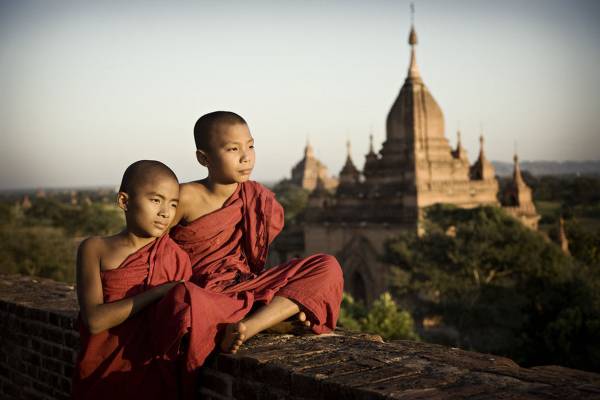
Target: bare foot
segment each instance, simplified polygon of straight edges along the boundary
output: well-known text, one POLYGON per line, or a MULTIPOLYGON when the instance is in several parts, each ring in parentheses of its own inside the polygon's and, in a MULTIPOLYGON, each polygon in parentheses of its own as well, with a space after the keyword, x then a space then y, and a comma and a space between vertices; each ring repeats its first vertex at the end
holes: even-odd
POLYGON ((227 325, 220 345, 221 351, 228 353, 235 354, 238 350, 244 341, 245 337, 246 326, 241 322, 237 323, 232 323, 227 325))
POLYGON ((280 322, 273 326, 267 329, 266 332, 270 333, 283 334, 298 334, 306 333, 306 328, 311 328, 311 322, 307 318, 306 314, 301 311, 293 318, 280 322))

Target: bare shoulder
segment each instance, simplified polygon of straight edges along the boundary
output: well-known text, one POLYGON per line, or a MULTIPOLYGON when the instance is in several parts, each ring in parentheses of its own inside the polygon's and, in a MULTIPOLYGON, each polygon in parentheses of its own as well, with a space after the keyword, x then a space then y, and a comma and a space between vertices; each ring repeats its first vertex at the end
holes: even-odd
POLYGON ((77 254, 76 271, 78 286, 78 294, 80 289, 86 292, 90 285, 90 278, 99 274, 102 255, 106 250, 106 243, 104 238, 97 236, 92 236, 82 241, 79 246, 77 254))
POLYGON ((82 241, 79 246, 78 253, 81 260, 98 260, 99 263, 107 254, 109 255, 117 252, 121 246, 120 234, 109 236, 92 236, 82 241))
POLYGON ((206 187, 198 181, 193 181, 181 184, 180 185, 180 203, 183 201, 189 201, 195 197, 199 194, 202 194, 206 192, 206 187))
POLYGON ((82 241, 79 246, 79 253, 83 255, 95 255, 99 256, 101 254, 102 250, 106 248, 106 238, 98 236, 92 236, 82 241))
POLYGON ((171 227, 175 226, 182 220, 188 220, 190 213, 194 214, 193 211, 197 205, 198 199, 203 199, 206 191, 205 186, 197 181, 189 182, 180 184, 179 201, 175 217, 171 223, 171 227))

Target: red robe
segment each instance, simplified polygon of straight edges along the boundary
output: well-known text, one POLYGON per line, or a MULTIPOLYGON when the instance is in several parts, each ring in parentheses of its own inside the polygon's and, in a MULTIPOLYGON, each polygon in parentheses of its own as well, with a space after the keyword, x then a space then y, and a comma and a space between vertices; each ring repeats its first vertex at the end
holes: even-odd
MULTIPOLYGON (((198 365, 190 352, 184 354, 180 348, 181 339, 185 334, 190 333, 190 346, 207 355, 214 346, 206 343, 206 338, 198 345, 198 338, 214 336, 212 326, 196 322, 193 335, 191 331, 192 322, 207 318, 211 321, 233 322, 226 310, 213 309, 203 310, 204 303, 217 304, 221 303, 230 308, 240 303, 228 296, 220 295, 205 290, 189 282, 175 286, 161 299, 145 308, 119 325, 105 331, 92 335, 84 324, 79 323, 81 346, 76 363, 73 379, 73 399, 142 399, 193 398, 193 390, 196 383, 194 372, 198 365)), ((101 272, 104 301, 106 303, 133 296, 158 285, 175 280, 190 279, 192 272, 189 257, 169 237, 165 235, 126 258, 117 269, 101 272)))
MULTIPOLYGON (((275 199, 273 193, 256 182, 249 181, 240 184, 234 193, 225 203, 222 208, 201 217, 186 225, 178 225, 171 230, 171 237, 190 255, 193 271, 191 281, 205 289, 237 299, 240 303, 229 303, 232 307, 227 314, 236 321, 240 320, 250 311, 253 304, 258 301, 268 303, 276 295, 288 298, 298 304, 312 322, 312 329, 316 334, 334 330, 338 318, 343 288, 343 276, 338 262, 334 257, 324 254, 318 254, 302 259, 293 259, 281 265, 264 270, 269 245, 283 227, 283 208, 275 199)), ((207 303, 203 306, 206 311, 213 307, 224 307, 218 303, 207 303)), ((194 361, 201 364, 204 353, 194 361)), ((212 345, 212 338, 204 338, 212 345)))

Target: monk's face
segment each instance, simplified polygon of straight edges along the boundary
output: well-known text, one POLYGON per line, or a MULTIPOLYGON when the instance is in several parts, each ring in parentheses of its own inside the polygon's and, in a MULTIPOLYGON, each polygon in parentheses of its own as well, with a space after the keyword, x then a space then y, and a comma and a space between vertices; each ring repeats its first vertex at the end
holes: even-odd
POLYGON ((124 206, 128 230, 142 237, 160 237, 166 232, 175 215, 176 210, 179 198, 179 185, 177 181, 171 177, 162 175, 148 179, 135 188, 130 194, 125 193, 126 197, 124 206))
POLYGON ((254 167, 255 159, 254 140, 246 124, 222 124, 212 134, 208 151, 198 150, 198 158, 202 164, 208 168, 210 178, 216 182, 224 184, 239 183, 248 180, 254 167))

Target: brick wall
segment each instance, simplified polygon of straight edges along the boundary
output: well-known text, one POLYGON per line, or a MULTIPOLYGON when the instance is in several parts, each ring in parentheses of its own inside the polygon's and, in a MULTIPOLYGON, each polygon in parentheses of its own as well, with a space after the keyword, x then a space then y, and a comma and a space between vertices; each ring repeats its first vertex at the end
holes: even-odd
MULTIPOLYGON (((375 336, 341 333, 319 336, 259 335, 248 342, 237 355, 214 354, 206 363, 200 377, 201 392, 197 398, 208 400, 254 400, 281 399, 296 400, 319 399, 461 399, 600 399, 600 375, 556 366, 522 368, 509 359, 430 344, 409 341, 381 342, 375 336)), ((17 276, 0 276, 0 399, 68 399, 73 361, 79 337, 72 327, 77 314, 74 287, 48 280, 17 276)))
POLYGON ((0 345, 0 397, 10 399, 70 399, 70 380, 73 370, 74 359, 79 338, 73 327, 76 312, 73 306, 75 297, 73 288, 63 284, 42 280, 14 276, 0 278, 0 345))

